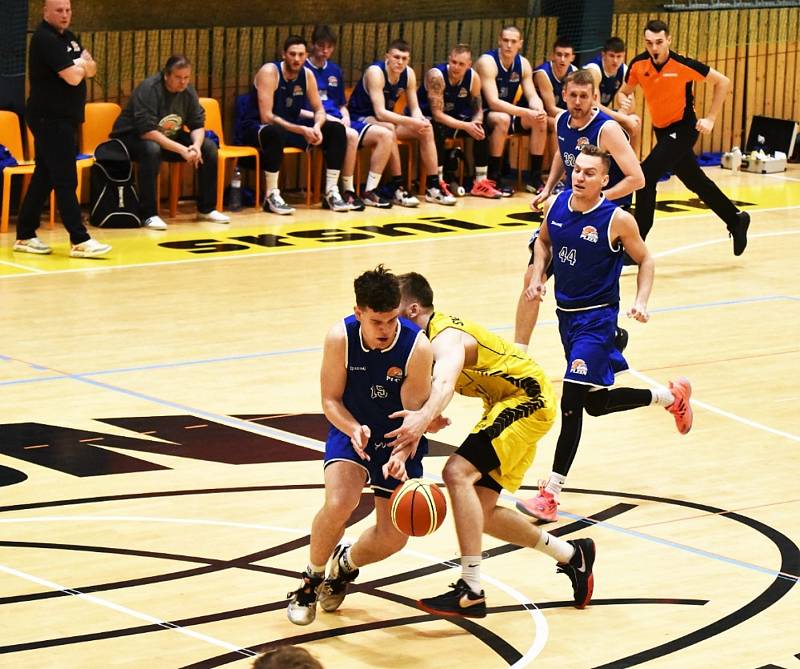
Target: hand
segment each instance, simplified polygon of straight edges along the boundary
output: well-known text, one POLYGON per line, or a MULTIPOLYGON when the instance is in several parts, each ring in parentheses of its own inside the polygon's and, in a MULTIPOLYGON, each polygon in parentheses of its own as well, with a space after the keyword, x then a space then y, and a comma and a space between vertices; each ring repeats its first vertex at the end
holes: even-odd
POLYGON ((625 95, 621 93, 619 95, 619 110, 624 113, 629 114, 633 106, 634 97, 632 96, 625 95))
POLYGON ((524 292, 525 296, 528 301, 532 301, 536 300, 543 301, 543 299, 546 294, 546 285, 539 279, 533 279, 524 292))
POLYGON ((354 449, 361 459, 367 461, 371 460, 365 449, 367 448, 372 433, 368 425, 359 425, 353 432, 351 436, 351 443, 354 449))
POLYGON ((464 128, 467 133, 476 140, 480 141, 485 139, 485 131, 481 122, 468 122, 464 128))
POLYGON ((401 481, 409 480, 405 465, 405 458, 399 455, 392 454, 382 469, 382 473, 386 479, 391 477, 401 481))
POLYGON ((409 453, 408 457, 413 457, 416 453, 419 441, 428 427, 429 422, 425 417, 421 411, 402 410, 389 415, 390 419, 402 418, 403 422, 400 427, 384 435, 386 439, 392 439, 394 440, 386 445, 392 447, 392 455, 407 450, 409 453))
POLYGON ((702 134, 710 134, 714 126, 714 121, 708 118, 700 118, 697 122, 695 127, 698 132, 702 134))
POLYGON ((305 126, 301 126, 303 136, 307 143, 311 145, 317 145, 321 144, 322 140, 322 135, 320 129, 316 126, 309 127, 305 126))
POLYGON ((545 187, 541 192, 537 194, 531 203, 530 208, 535 211, 541 211, 544 204, 550 196, 551 194, 550 190, 545 187))
POLYGON ((81 53, 80 58, 87 62, 93 62, 94 60, 91 54, 87 49, 83 49, 81 53))
POLYGON ((627 114, 621 121, 622 125, 629 133, 634 134, 638 132, 641 127, 641 119, 638 115, 634 114, 627 114))
POLYGON ((649 313, 647 312, 646 305, 636 302, 627 312, 628 318, 632 318, 639 322, 645 323, 649 321, 649 313))
POLYGON ((439 415, 430 422, 427 427, 426 430, 427 433, 435 433, 451 425, 451 420, 445 416, 439 415))
POLYGON ((186 162, 196 168, 200 164, 202 163, 201 155, 199 150, 196 146, 192 145, 184 148, 186 149, 181 154, 186 162))

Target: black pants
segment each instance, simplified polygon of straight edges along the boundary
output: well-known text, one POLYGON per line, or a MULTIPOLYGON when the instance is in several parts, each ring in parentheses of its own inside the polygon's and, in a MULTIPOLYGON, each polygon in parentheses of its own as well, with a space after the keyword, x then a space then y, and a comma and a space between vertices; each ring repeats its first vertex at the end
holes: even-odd
POLYGON ((445 141, 448 138, 460 137, 465 139, 465 144, 472 143, 472 156, 475 166, 480 167, 484 167, 488 165, 489 159, 488 136, 481 140, 475 140, 466 132, 449 127, 431 120, 437 153, 437 165, 441 167, 445 165, 446 156, 445 141))
POLYGON ((71 121, 64 119, 40 118, 29 118, 28 123, 34 136, 35 146, 35 167, 28 191, 20 208, 17 226, 17 239, 29 239, 35 236, 40 223, 41 213, 49 197, 51 190, 55 191, 56 202, 64 225, 68 231, 73 245, 87 241, 90 237, 82 221, 81 210, 76 193, 77 183, 76 158, 77 154, 77 128, 71 121))
MULTIPOLYGON (((247 144, 258 148, 261 152, 261 160, 262 168, 268 172, 276 172, 280 171, 283 155, 283 149, 287 146, 304 149, 309 146, 303 137, 295 133, 290 132, 281 126, 275 125, 265 125, 258 128, 252 128, 245 132, 245 140, 247 144)), ((345 127, 342 123, 332 122, 323 124, 321 130, 323 139, 321 145, 327 169, 340 170, 343 164, 347 141, 345 127)))
MULTIPOLYGON (((125 144, 133 160, 139 163, 138 182, 141 213, 143 220, 158 215, 158 205, 156 196, 158 179, 162 160, 168 162, 184 162, 179 154, 164 149, 154 141, 143 139, 136 135, 123 135, 118 138, 125 144)), ((198 191, 197 210, 202 213, 208 213, 216 207, 217 154, 218 146, 206 136, 201 147, 202 164, 198 167, 198 191)), ((185 146, 193 144, 190 134, 182 130, 171 139, 185 146)))
POLYGON ((655 128, 657 143, 645 160, 641 164, 645 179, 645 186, 636 193, 635 215, 642 238, 646 238, 653 224, 656 201, 656 189, 659 178, 670 170, 729 226, 737 222, 737 208, 702 170, 697 163, 693 147, 699 135, 692 122, 682 121, 661 129, 655 128))

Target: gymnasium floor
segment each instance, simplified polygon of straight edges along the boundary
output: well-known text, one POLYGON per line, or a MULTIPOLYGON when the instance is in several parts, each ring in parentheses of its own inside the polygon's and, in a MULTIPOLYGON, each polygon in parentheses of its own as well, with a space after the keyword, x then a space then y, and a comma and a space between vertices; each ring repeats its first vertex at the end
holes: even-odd
MULTIPOLYGON (((479 321, 510 338, 532 223, 526 195, 499 202, 463 198, 454 209, 425 204, 416 210, 335 214, 317 209, 285 218, 245 210, 228 225, 194 223, 190 202, 167 231, 92 231, 115 248, 105 260, 70 260, 64 228, 40 231, 55 253, 42 257, 12 254, 13 232, 0 236, 0 303, 4 309, 0 354, 0 484, 4 493, 0 514, 0 667, 248 667, 259 647, 283 643, 303 644, 330 668, 675 667, 799 667, 800 477, 798 402, 800 307, 796 270, 800 256, 800 168, 781 175, 736 175, 712 167, 709 174, 753 215, 746 254, 735 259, 724 226, 674 180, 660 186, 660 210, 648 243, 657 260, 649 324, 630 323, 628 384, 646 386, 686 374, 694 385, 695 425, 687 437, 678 436, 670 415, 655 407, 585 421, 583 440, 562 501, 560 521, 547 528, 565 537, 592 536, 598 545, 594 601, 584 612, 570 607, 570 584, 543 555, 485 538, 483 573, 491 615, 479 621, 444 621, 415 609, 415 598, 437 594, 458 578, 453 521, 382 563, 366 567, 337 614, 320 613, 312 626, 296 627, 285 619, 286 597, 307 561, 308 526, 323 497, 320 457, 324 431, 317 377, 326 328, 353 309, 352 279, 381 262, 397 272, 418 270, 431 280, 438 308, 479 321)), ((436 480, 447 456, 481 413, 478 401, 456 397, 447 412, 453 421, 426 460, 426 475, 436 480)), ((545 303, 530 349, 560 390, 563 359, 551 300, 545 303)), ((544 439, 519 496, 528 498, 550 467, 559 424, 544 439)), ((367 493, 346 535, 354 539, 368 524, 372 496, 367 493)), ((636 276, 627 269, 622 278, 623 308, 632 300, 636 276)))

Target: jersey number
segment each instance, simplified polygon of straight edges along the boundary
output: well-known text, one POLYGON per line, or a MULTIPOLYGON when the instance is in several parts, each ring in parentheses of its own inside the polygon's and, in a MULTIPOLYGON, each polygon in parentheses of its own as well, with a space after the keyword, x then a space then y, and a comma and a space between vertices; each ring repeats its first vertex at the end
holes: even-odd
POLYGON ((568 263, 574 266, 576 262, 576 255, 577 253, 575 249, 569 249, 566 247, 562 247, 559 253, 559 258, 562 263, 568 263))

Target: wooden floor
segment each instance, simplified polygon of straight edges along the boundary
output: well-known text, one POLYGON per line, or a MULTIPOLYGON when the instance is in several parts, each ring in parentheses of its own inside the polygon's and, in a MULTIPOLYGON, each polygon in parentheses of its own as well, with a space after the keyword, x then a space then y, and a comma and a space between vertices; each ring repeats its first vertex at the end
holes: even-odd
MULTIPOLYGON (((555 533, 595 538, 598 548, 594 602, 583 612, 570 607, 570 584, 544 555, 486 540, 483 573, 491 613, 484 621, 450 622, 424 615, 412 605, 415 598, 438 594, 459 576, 445 561, 458 557, 451 519, 432 537, 411 540, 406 551, 365 569, 337 614, 321 613, 310 627, 296 627, 285 619, 285 596, 306 564, 309 524, 322 498, 321 450, 325 427, 319 411, 318 375, 324 331, 353 308, 352 279, 380 262, 398 272, 417 270, 431 279, 438 308, 482 322, 510 338, 531 228, 527 195, 500 202, 461 199, 457 206, 342 214, 301 210, 290 220, 252 211, 235 215, 231 226, 193 222, 191 203, 167 231, 94 231, 115 248, 107 260, 69 260, 63 228, 40 233, 56 252, 47 258, 12 254, 13 231, 0 240, 0 302, 2 306, 0 464, 0 667, 249 667, 256 650, 269 644, 302 643, 329 668, 676 667, 800 667, 800 552, 799 336, 800 169, 777 176, 736 175, 711 168, 710 175, 752 214, 749 247, 736 259, 723 225, 674 180, 660 186, 661 209, 648 243, 658 263, 649 324, 630 323, 628 384, 647 387, 686 374, 694 385, 695 424, 690 436, 678 436, 671 417, 657 406, 587 421, 555 533)), ((559 389, 564 363, 551 302, 547 302, 530 348, 559 389)), ((456 397, 448 412, 454 423, 438 438, 457 446, 481 412, 477 401, 456 397)), ((528 497, 550 467, 558 425, 545 437, 519 496, 528 497)), ((425 462, 427 476, 437 479, 449 449, 440 446, 425 462)), ((368 494, 347 534, 354 539, 370 523, 368 494)), ((625 306, 632 298, 636 279, 626 271, 622 279, 625 306)))

